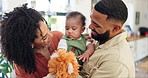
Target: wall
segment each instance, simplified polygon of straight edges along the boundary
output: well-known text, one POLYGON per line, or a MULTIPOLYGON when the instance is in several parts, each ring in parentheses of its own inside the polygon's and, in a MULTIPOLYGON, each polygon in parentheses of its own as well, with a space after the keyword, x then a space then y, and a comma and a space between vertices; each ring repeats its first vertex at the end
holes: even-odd
MULTIPOLYGON (((86 19, 86 27, 87 29, 90 23, 90 19, 91 7, 91 0, 75 0, 75 1, 72 7, 73 7, 72 10, 76 10, 81 12, 81 13, 85 15, 86 19)), ((71 0, 71 1, 72 1, 73 0, 71 0)), ((86 31, 85 30, 85 32, 86 32, 86 31)))
MULTIPOLYGON (((127 6, 128 8, 129 13, 127 21, 125 24, 126 25, 130 25, 133 31, 137 31, 139 27, 143 26, 144 27, 148 27, 148 21, 147 23, 148 19, 148 0, 123 0, 127 6), (137 11, 140 12, 140 21, 138 25, 135 24, 135 18, 136 14, 135 14, 137 11)), ((90 23, 90 19, 91 7, 91 0, 70 0, 71 10, 79 11, 85 15, 87 20, 86 21, 86 27, 88 27, 90 23)), ((2 0, 2 4, 4 4, 3 8, 2 6, 3 12, 11 10, 15 7, 21 4, 23 4, 27 2, 27 0, 2 0)))
POLYGON ((2 10, 2 0, 0 0, 0 13, 2 10))
POLYGON ((2 5, 3 3, 2 8, 3 12, 9 11, 13 10, 13 8, 23 4, 27 2, 27 0, 2 0, 2 5))
MULTIPOLYGON (((148 27, 148 0, 123 0, 127 6, 128 7, 128 11, 129 15, 128 13, 128 18, 125 24, 126 25, 130 25, 133 31, 136 32, 137 32, 139 27, 148 27), (140 12, 140 19, 139 24, 135 24, 136 14, 136 12, 140 12)), ((74 4, 73 5, 72 10, 76 10, 82 12, 87 18, 87 22, 86 20, 87 24, 87 28, 89 26, 90 22, 91 5, 91 0, 70 0, 73 1, 74 4)))
POLYGON ((127 6, 128 8, 129 13, 127 22, 124 24, 129 25, 130 25, 133 30, 133 31, 137 31, 139 27, 148 27, 148 0, 123 0, 127 6), (136 12, 140 12, 140 18, 139 21, 140 19, 139 24, 135 24, 136 14, 136 12))

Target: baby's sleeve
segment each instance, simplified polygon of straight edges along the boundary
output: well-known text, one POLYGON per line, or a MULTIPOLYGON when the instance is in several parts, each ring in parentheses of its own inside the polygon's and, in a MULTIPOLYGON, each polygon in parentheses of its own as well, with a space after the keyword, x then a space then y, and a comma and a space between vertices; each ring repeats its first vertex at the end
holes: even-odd
POLYGON ((60 39, 59 43, 58 44, 58 48, 56 49, 62 49, 60 48, 67 50, 67 43, 65 39, 60 39))
POLYGON ((86 47, 90 42, 91 44, 91 42, 87 40, 86 43, 86 47))

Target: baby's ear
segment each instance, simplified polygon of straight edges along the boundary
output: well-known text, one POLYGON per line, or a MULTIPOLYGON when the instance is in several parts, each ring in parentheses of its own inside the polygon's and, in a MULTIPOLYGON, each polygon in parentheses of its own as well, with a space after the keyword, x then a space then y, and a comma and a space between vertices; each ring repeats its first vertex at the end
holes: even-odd
POLYGON ((85 27, 82 27, 81 33, 83 33, 85 29, 85 27))

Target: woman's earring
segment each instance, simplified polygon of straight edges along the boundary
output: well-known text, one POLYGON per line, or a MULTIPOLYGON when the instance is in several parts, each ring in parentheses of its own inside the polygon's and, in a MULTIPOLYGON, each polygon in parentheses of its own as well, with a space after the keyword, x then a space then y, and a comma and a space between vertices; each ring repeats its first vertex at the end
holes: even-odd
POLYGON ((34 44, 32 44, 31 47, 34 48, 34 44))

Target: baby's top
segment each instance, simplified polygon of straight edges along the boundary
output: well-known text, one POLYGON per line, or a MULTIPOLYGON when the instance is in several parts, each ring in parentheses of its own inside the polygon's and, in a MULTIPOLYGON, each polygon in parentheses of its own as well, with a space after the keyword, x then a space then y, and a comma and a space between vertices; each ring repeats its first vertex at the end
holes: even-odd
MULTIPOLYGON (((67 50, 68 46, 67 48, 67 43, 65 37, 64 39, 65 36, 62 37, 64 38, 61 38, 59 44, 58 43, 58 48, 56 49, 60 49, 61 48, 67 50)), ((90 43, 92 43, 86 40, 86 46, 90 43)), ((78 39, 76 40, 81 40, 82 38, 82 36, 78 39)), ((66 38, 67 38, 67 37, 66 36, 66 38)))
MULTIPOLYGON (((74 52, 76 56, 80 56, 81 55, 85 52, 86 48, 86 46, 90 43, 92 42, 88 42, 84 35, 80 35, 82 36, 78 39, 77 40, 73 40, 65 36, 61 38, 61 39, 58 45, 58 49, 62 48, 63 49, 68 50, 66 51, 70 51, 74 48, 75 48, 74 52)), ((82 65, 83 64, 82 61, 78 60, 79 64, 82 65)))

